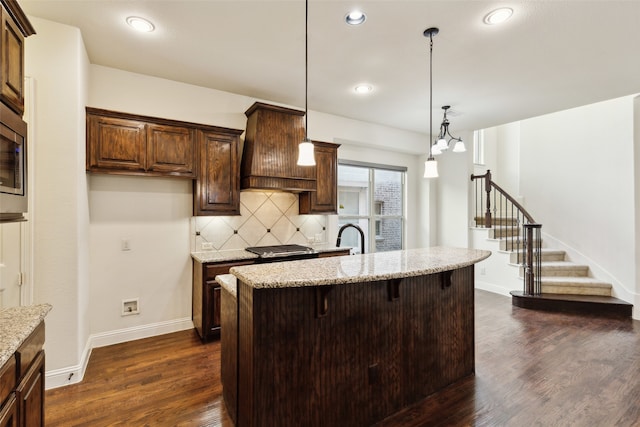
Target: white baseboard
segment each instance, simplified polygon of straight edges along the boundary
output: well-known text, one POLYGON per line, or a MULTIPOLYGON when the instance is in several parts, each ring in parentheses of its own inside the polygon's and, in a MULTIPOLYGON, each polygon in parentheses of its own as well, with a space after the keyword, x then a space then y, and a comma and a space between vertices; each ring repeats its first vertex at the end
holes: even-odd
POLYGON ((475 288, 506 296, 510 297, 510 291, 515 289, 507 289, 492 283, 475 280, 475 288))
POLYGON ((45 375, 45 386, 46 390, 81 382, 83 378, 88 364, 92 349, 125 342, 151 337, 195 328, 191 318, 182 318, 168 321, 139 326, 90 335, 85 346, 80 363, 77 365, 59 369, 47 371, 45 375))

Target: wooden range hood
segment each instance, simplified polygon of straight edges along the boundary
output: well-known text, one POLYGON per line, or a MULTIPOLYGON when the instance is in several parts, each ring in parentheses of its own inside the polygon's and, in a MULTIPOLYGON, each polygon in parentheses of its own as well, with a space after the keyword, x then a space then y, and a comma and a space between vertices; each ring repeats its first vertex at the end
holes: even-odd
POLYGON ((298 145, 304 137, 304 111, 297 110, 256 102, 244 113, 247 117, 247 124, 241 164, 241 189, 272 190, 295 192, 316 191, 316 166, 297 166, 298 145))

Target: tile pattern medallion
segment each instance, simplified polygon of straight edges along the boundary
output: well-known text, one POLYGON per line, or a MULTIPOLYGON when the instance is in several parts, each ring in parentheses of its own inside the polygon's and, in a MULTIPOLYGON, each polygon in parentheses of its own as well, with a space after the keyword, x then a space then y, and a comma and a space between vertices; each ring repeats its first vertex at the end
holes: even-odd
POLYGON ((242 249, 246 247, 285 244, 308 244, 312 242, 326 242, 326 235, 327 217, 323 215, 299 215, 298 206, 298 195, 292 193, 278 192, 265 192, 245 191, 240 194, 240 216, 193 217, 191 221, 192 251, 242 249), (206 247, 208 242, 213 247, 206 247))

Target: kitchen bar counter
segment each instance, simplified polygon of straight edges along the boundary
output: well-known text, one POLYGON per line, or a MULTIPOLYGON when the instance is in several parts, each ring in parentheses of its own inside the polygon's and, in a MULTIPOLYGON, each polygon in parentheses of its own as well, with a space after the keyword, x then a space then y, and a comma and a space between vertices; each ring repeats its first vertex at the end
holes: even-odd
POLYGON ((51 305, 47 304, 36 305, 20 307, 12 307, 0 310, 0 368, 9 359, 42 321, 51 309, 51 305))
POLYGON ((229 271, 252 288, 272 288, 334 285, 411 277, 451 270, 472 265, 489 257, 490 251, 481 250, 441 247, 375 253, 343 257, 327 258, 299 261, 292 261, 286 264, 278 263, 234 267, 229 271))
MULTIPOLYGON (((245 249, 240 249, 236 250, 212 251, 197 251, 191 252, 192 258, 201 263, 220 262, 227 262, 257 259, 259 255, 243 250, 245 249)), ((338 247, 327 244, 314 244, 308 246, 315 250, 320 254, 330 252, 336 252, 345 250, 350 248, 344 247, 338 247)))
POLYGON ((221 327, 222 331, 221 360, 223 395, 228 412, 238 427, 277 426, 283 427, 347 425, 353 427, 373 425, 422 399, 474 373, 474 264, 488 257, 489 251, 437 247, 432 248, 234 267, 230 271, 236 278, 236 295, 232 295, 233 281, 229 276, 218 276, 216 280, 222 285, 221 327))

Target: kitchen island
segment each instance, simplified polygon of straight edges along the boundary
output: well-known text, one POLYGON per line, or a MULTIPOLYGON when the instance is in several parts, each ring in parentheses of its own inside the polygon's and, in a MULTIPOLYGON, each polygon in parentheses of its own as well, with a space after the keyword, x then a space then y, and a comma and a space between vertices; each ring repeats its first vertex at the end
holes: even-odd
POLYGON ((381 420, 474 372, 474 264, 488 257, 489 251, 437 247, 430 248, 237 267, 229 270, 237 279, 235 300, 227 283, 223 286, 222 327, 222 371, 225 402, 232 418, 237 426, 321 426, 334 425, 369 426, 381 420))

